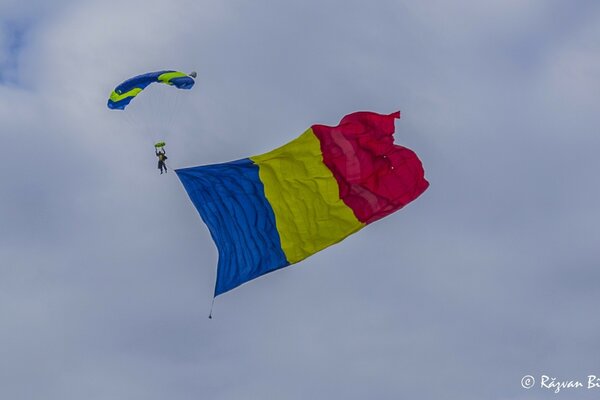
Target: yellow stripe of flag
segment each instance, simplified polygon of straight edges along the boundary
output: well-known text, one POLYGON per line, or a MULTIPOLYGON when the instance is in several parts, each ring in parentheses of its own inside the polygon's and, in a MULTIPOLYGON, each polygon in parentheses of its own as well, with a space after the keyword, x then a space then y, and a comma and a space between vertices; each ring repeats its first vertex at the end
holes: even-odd
POLYGON ((353 212, 340 198, 338 185, 332 173, 323 162, 319 141, 310 128, 297 139, 273 151, 250 158, 259 168, 259 176, 264 186, 265 195, 273 209, 282 247, 288 262, 295 263, 341 240, 365 226, 355 216, 353 212))

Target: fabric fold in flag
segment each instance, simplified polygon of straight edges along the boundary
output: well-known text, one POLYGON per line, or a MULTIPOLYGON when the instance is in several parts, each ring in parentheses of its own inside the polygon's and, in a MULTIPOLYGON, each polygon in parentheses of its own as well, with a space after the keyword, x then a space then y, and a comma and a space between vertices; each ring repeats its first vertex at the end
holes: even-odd
POLYGON ((345 116, 337 126, 314 125, 293 141, 268 153, 227 163, 179 169, 176 172, 195 207, 208 227, 219 253, 215 294, 217 296, 261 275, 298 262, 315 253, 338 242, 367 225, 400 209, 423 193, 428 187, 421 162, 413 150, 393 144, 394 120, 400 117, 400 112, 384 115, 371 112, 357 112, 345 116))

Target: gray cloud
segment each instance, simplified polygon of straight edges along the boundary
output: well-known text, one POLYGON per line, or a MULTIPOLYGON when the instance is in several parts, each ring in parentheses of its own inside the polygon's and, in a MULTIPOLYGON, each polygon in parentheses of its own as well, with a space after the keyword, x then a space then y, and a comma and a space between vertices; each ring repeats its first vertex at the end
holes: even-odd
MULTIPOLYGON (((4 164, 0 171, 0 355, 0 397, 16 399, 142 398, 147 399, 371 398, 544 399, 555 395, 538 387, 526 391, 519 386, 522 376, 548 374, 567 380, 599 374, 595 341, 600 329, 595 314, 598 255, 598 111, 600 87, 598 40, 600 11, 596 2, 396 2, 263 2, 88 2, 3 2, 0 8, 0 117, 4 164), (155 170, 151 126, 133 125, 104 105, 116 82, 136 73, 163 68, 199 71, 198 85, 181 105, 168 136, 171 167, 221 162, 261 153, 291 140, 313 123, 335 124, 344 115, 355 110, 402 111, 395 141, 416 150, 424 163, 431 188, 412 205, 299 264, 251 282, 215 300, 215 318, 207 320, 215 277, 216 253, 209 234, 174 175, 159 176, 155 170)), ((561 398, 595 398, 594 389, 561 392, 561 398)))

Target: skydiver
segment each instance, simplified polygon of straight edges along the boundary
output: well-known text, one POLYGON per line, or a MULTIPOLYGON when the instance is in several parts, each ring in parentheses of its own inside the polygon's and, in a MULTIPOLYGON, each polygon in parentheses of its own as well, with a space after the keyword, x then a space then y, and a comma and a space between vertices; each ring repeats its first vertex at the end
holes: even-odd
POLYGON ((158 150, 158 148, 155 148, 155 153, 158 158, 158 168, 161 172, 159 173, 163 174, 163 168, 165 173, 167 173, 167 167, 165 163, 168 157, 166 155, 164 148, 161 148, 161 151, 158 150))

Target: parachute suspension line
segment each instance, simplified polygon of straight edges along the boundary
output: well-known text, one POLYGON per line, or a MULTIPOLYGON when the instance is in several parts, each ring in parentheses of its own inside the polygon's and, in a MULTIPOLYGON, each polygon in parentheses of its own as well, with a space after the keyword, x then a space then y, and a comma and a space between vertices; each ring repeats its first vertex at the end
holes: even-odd
POLYGON ((165 136, 162 140, 169 139, 173 129, 181 129, 183 128, 177 124, 181 121, 179 119, 183 114, 182 108, 184 103, 184 97, 190 93, 185 92, 181 93, 177 93, 177 91, 169 90, 171 88, 165 87, 163 89, 162 87, 164 99, 163 103, 165 107, 163 116, 164 120, 163 133, 165 136))
POLYGON ((174 128, 178 116, 182 93, 178 93, 165 85, 159 85, 154 87, 149 88, 150 93, 146 93, 149 94, 147 114, 145 120, 147 125, 146 130, 150 131, 153 138, 158 141, 164 141, 168 140, 174 128))
POLYGON ((140 128, 140 126, 139 122, 140 118, 136 118, 135 115, 130 112, 124 111, 120 112, 124 115, 124 121, 125 119, 126 126, 122 127, 123 129, 127 129, 131 131, 137 132, 140 128))
POLYGON ((151 86, 146 89, 148 92, 147 107, 145 111, 146 113, 145 119, 146 125, 145 129, 149 131, 150 136, 155 140, 160 140, 159 136, 164 136, 163 128, 164 120, 164 106, 161 110, 161 105, 165 100, 160 98, 165 94, 161 91, 162 87, 151 86))
POLYGON ((157 134, 161 135, 160 140, 166 140, 170 134, 173 127, 174 115, 176 111, 174 104, 175 100, 180 93, 176 93, 167 86, 163 85, 156 88, 157 92, 161 92, 155 97, 156 101, 156 113, 161 116, 157 126, 159 130, 157 134), (160 109, 161 105, 163 109, 160 109))

